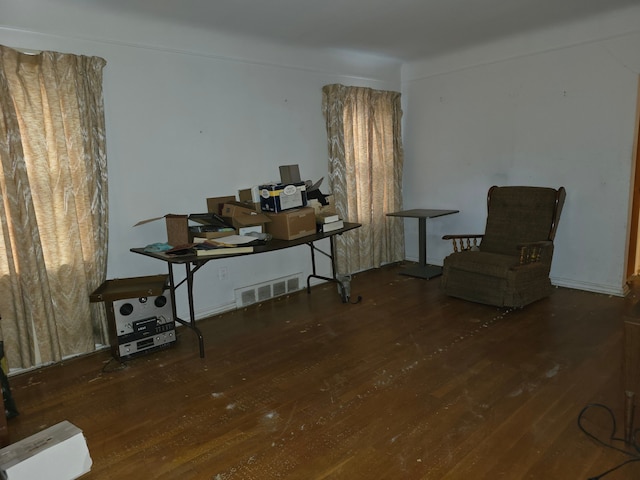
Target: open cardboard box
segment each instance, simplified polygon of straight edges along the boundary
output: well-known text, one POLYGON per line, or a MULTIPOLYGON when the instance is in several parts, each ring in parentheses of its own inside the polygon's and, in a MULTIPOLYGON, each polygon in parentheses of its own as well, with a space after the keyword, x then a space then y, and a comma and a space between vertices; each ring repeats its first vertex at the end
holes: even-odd
POLYGON ((237 232, 235 228, 231 225, 229 221, 223 218, 218 214, 212 212, 208 212, 204 214, 193 214, 189 215, 189 220, 197 224, 189 226, 189 243, 193 243, 193 239, 197 237, 199 238, 214 239, 236 234, 237 232))
MULTIPOLYGON (((182 214, 168 214, 162 217, 158 217, 141 221, 133 226, 137 226, 163 219, 164 218, 166 223, 167 237, 167 243, 172 246, 177 246, 192 243, 194 237, 213 238, 218 238, 230 235, 236 234, 236 230, 222 231, 191 231, 189 227, 190 215, 182 214)), ((196 223, 202 224, 202 220, 192 220, 196 223)))
POLYGON ((224 204, 237 201, 235 196, 221 196, 219 197, 210 197, 206 199, 207 207, 207 211, 213 213, 220 215, 222 215, 222 209, 224 204))
POLYGON ((327 195, 325 198, 327 202, 327 205, 323 205, 316 199, 310 199, 307 206, 313 208, 316 214, 316 215, 325 214, 335 214, 336 212, 333 195, 327 195))
POLYGON ((167 236, 167 244, 174 246, 181 245, 189 243, 188 215, 184 214, 168 214, 161 217, 157 217, 140 221, 133 226, 137 226, 160 220, 164 218, 166 222, 167 236))
POLYGON ((261 211, 260 195, 259 186, 252 186, 254 187, 238 190, 238 198, 240 202, 253 209, 257 211, 261 211))
POLYGON ((161 295, 168 285, 168 276, 164 274, 158 275, 106 280, 99 287, 90 294, 90 302, 109 302, 121 299, 139 297, 157 296, 161 295))
POLYGON ((221 216, 233 225, 238 231, 239 235, 245 235, 253 231, 260 233, 265 232, 265 225, 271 221, 269 217, 263 213, 255 210, 246 204, 234 201, 223 204, 221 216))

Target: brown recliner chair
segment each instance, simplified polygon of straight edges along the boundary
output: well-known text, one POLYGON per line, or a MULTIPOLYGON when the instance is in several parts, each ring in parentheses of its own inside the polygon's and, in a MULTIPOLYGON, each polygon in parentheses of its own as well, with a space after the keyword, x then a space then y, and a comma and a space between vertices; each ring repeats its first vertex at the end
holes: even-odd
POLYGON ((552 286, 549 277, 553 253, 553 242, 566 194, 564 187, 557 189, 541 187, 515 186, 502 187, 492 186, 488 193, 488 215, 484 235, 447 235, 442 238, 453 241, 454 252, 444 259, 441 287, 447 295, 475 302, 502 307, 522 307, 551 294, 552 286))

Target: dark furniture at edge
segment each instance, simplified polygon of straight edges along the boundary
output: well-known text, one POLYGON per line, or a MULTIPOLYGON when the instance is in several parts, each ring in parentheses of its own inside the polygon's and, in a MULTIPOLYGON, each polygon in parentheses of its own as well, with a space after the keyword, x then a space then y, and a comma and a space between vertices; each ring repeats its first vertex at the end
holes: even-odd
POLYGON ((0 421, 0 449, 10 444, 9 435, 7 420, 5 407, 3 395, 0 395, 0 406, 2 407, 0 421))
POLYGON ((386 216, 409 218, 418 218, 419 222, 419 261, 417 266, 404 269, 401 273, 405 275, 413 276, 421 278, 428 279, 441 275, 442 271, 442 267, 434 265, 427 264, 426 257, 427 252, 426 245, 427 241, 426 230, 426 219, 458 213, 458 210, 424 209, 412 209, 389 213, 386 216))
MULTIPOLYGON (((179 323, 189 328, 198 336, 200 357, 204 359, 204 340, 201 332, 196 325, 193 293, 194 275, 198 270, 209 262, 216 259, 259 254, 279 250, 290 248, 301 245, 306 245, 310 247, 312 266, 312 272, 307 278, 307 293, 311 292, 311 278, 316 278, 340 284, 341 282, 336 278, 335 261, 335 236, 360 227, 360 224, 345 222, 342 229, 326 233, 320 232, 316 234, 293 240, 286 240, 272 239, 265 244, 255 246, 252 253, 206 257, 199 257, 194 255, 171 256, 161 253, 147 252, 142 248, 133 248, 129 251, 163 261, 167 263, 169 272, 169 286, 172 303, 174 320, 179 323), (189 319, 187 320, 177 317, 175 291, 186 281, 189 310, 189 319), (323 276, 317 273, 315 256, 316 252, 320 253, 330 258, 331 262, 331 277, 323 276), (184 265, 186 276, 182 281, 176 283, 173 266, 184 265), (318 248, 314 243, 325 238, 330 239, 330 252, 328 253, 318 248)), ((345 295, 345 288, 340 288, 343 303, 348 303, 349 299, 345 295)))
POLYGON ((634 429, 635 411, 640 395, 640 302, 637 302, 625 316, 624 321, 623 344, 623 357, 622 361, 623 367, 624 409, 624 440, 629 446, 634 440, 634 429))

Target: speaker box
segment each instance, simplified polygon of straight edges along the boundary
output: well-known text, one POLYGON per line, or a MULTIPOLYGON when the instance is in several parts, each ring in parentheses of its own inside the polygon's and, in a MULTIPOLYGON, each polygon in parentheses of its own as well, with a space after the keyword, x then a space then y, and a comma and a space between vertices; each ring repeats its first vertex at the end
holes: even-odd
POLYGON ((129 358, 172 346, 176 340, 173 310, 170 293, 166 288, 167 282, 167 275, 108 280, 90 296, 91 301, 101 301, 105 304, 110 333, 110 342, 113 356, 120 359, 129 358))

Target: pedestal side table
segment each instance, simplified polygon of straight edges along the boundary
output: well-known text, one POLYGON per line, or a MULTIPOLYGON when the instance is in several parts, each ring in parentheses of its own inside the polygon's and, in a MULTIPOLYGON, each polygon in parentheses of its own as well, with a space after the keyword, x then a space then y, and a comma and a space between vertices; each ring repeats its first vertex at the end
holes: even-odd
POLYGON ((426 257, 427 250, 426 247, 426 222, 428 218, 433 218, 458 213, 460 210, 424 209, 412 209, 389 213, 386 216, 409 218, 417 218, 419 221, 419 261, 417 266, 407 268, 402 271, 401 274, 427 279, 433 278, 442 274, 442 267, 434 265, 427 264, 426 257))

